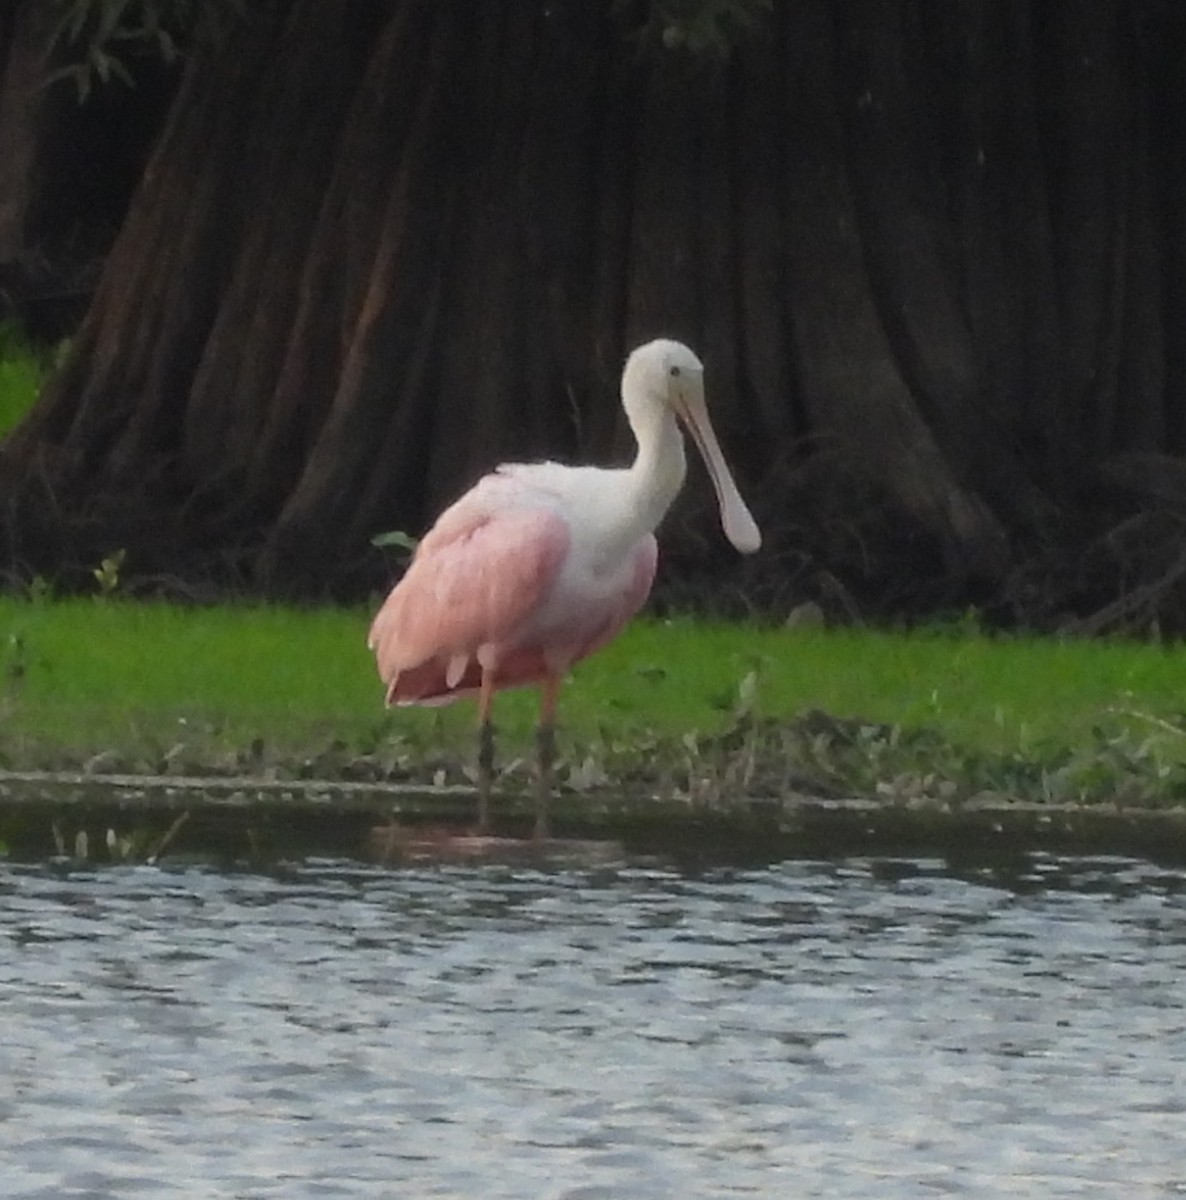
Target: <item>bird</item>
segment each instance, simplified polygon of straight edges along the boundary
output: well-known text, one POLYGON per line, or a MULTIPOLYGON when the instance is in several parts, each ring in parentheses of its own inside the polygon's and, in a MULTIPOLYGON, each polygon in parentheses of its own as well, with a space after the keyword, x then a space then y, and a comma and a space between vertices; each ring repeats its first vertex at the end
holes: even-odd
POLYGON ((525 686, 539 687, 534 838, 548 837, 548 805, 555 754, 555 722, 558 696, 569 669, 613 640, 648 599, 656 571, 658 550, 655 532, 686 479, 683 425, 702 456, 717 498, 723 532, 739 553, 752 554, 761 547, 761 534, 734 481, 708 416, 702 360, 683 343, 662 337, 637 347, 627 358, 621 378, 621 401, 638 450, 628 467, 567 465, 551 461, 500 464, 443 511, 419 542, 408 567, 376 613, 367 638, 390 706, 447 704, 463 697, 476 697, 479 734, 477 763, 478 833, 488 835, 495 749, 492 707, 498 691, 525 686))

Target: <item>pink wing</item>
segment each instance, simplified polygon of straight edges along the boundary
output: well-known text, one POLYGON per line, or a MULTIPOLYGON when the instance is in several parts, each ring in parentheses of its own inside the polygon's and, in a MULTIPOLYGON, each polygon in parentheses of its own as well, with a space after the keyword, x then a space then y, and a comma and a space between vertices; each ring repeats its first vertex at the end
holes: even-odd
MULTIPOLYGON (((448 700, 477 688, 480 670, 473 656, 480 646, 510 642, 551 588, 570 545, 569 529, 561 517, 546 509, 505 507, 506 488, 478 486, 447 510, 423 539, 408 570, 374 618, 368 643, 375 652, 380 676, 388 686, 387 703, 448 700)), ((499 669, 500 686, 511 686, 509 676, 517 676, 536 664, 516 663, 512 652, 499 669)))

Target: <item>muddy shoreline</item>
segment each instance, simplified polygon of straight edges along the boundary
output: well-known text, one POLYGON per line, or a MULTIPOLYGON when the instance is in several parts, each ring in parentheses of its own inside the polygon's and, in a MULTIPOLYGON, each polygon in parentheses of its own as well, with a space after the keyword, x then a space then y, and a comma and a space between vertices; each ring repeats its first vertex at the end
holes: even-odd
MULTIPOLYGON (((51 857, 98 862, 208 858, 274 862, 320 854, 392 861, 407 858, 497 858, 530 850, 531 800, 513 793, 496 799, 496 838, 473 837, 474 794, 469 786, 270 779, 253 777, 104 775, 65 771, 0 771, 0 833, 11 857, 25 859, 51 857)), ((1046 804, 997 798, 962 802, 922 799, 903 802, 788 795, 780 799, 740 798, 716 805, 645 794, 559 792, 553 800, 553 840, 533 849, 544 857, 584 845, 596 858, 595 847, 720 862, 863 855, 940 855, 979 858, 1041 851, 1099 855, 1135 855, 1165 862, 1186 862, 1186 807, 1094 804, 1046 804)))

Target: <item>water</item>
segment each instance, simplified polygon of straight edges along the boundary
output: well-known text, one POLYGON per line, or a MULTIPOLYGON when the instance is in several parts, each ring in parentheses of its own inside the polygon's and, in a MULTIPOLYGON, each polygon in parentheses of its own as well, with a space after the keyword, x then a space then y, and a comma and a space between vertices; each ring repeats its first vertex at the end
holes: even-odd
POLYGON ((0 1194, 9 1199, 78 1197, 564 1197, 575 1200, 663 1197, 1175 1197, 1186 1191, 1186 872, 1126 859, 1066 859, 1038 854, 996 867, 871 858, 680 869, 656 860, 387 868, 316 858, 267 872, 191 867, 0 865, 0 1194))

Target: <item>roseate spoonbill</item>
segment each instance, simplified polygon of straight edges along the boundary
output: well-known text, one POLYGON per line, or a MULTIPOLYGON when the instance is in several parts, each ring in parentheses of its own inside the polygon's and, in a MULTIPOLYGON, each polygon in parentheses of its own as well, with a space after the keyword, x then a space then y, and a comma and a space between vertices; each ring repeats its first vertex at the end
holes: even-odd
POLYGON ((644 603, 653 582, 658 557, 654 532, 683 483, 687 466, 677 418, 684 424, 703 457, 718 499, 724 534, 741 553, 759 549, 760 531, 738 492, 711 425, 705 402, 702 363, 686 345, 662 338, 636 348, 626 362, 621 384, 622 403, 638 446, 633 466, 616 469, 546 463, 500 465, 444 511, 420 542, 408 568, 377 613, 368 636, 389 705, 435 705, 476 694, 480 732, 478 763, 479 831, 487 832, 494 756, 492 701, 500 689, 536 684, 542 693, 537 738, 536 837, 545 836, 554 747, 554 720, 559 687, 569 668, 613 639, 644 603))

